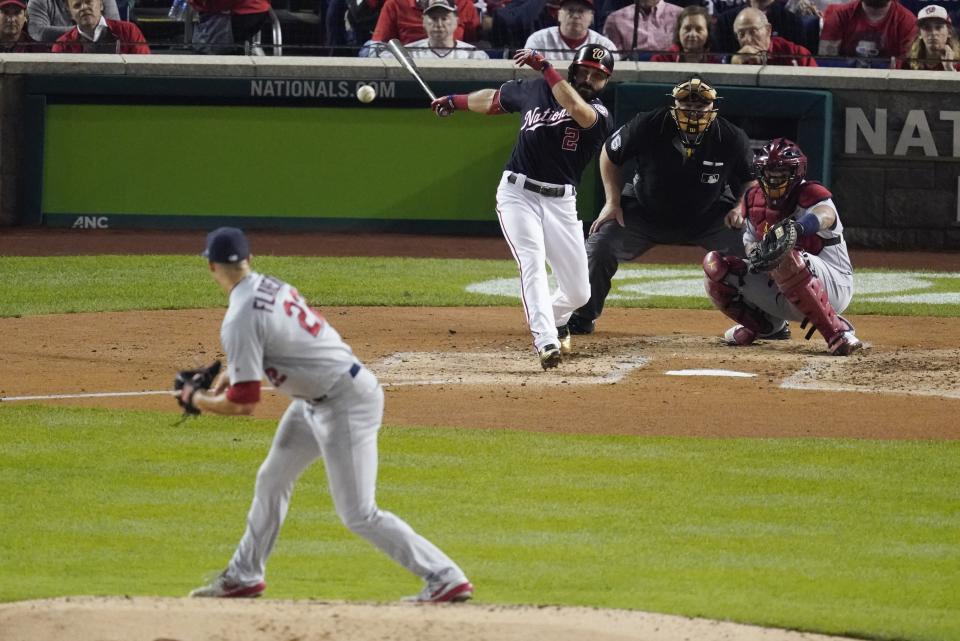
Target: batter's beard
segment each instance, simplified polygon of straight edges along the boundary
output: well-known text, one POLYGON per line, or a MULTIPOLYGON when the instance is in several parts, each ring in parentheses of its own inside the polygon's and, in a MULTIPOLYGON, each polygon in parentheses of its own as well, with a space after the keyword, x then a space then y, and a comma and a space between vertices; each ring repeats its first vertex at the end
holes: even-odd
POLYGON ((586 101, 589 102, 595 98, 600 93, 595 90, 587 83, 577 83, 573 85, 578 94, 586 101))
POLYGON ((863 4, 871 8, 882 8, 886 6, 890 3, 890 0, 862 0, 863 4))

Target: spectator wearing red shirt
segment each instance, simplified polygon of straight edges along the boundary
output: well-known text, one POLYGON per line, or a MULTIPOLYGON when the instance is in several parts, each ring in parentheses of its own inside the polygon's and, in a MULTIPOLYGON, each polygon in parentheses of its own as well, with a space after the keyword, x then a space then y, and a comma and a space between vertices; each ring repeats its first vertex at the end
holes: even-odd
POLYGON ((709 53, 711 29, 711 23, 709 14, 706 8, 698 5, 692 5, 683 9, 678 17, 673 39, 674 43, 666 53, 657 54, 651 57, 651 62, 677 62, 722 63, 722 57, 718 55, 709 53))
POLYGON ((140 29, 134 23, 118 20, 108 20, 103 17, 103 0, 69 0, 68 7, 76 26, 56 40, 52 48, 52 53, 105 53, 128 54, 149 54, 150 50, 140 29))
MULTIPOLYGON (((380 13, 372 38, 375 42, 387 42, 395 37, 405 44, 429 37, 423 27, 422 4, 417 0, 385 0, 380 13)), ((458 26, 453 38, 467 42, 475 42, 479 35, 480 18, 472 0, 456 0, 458 19, 458 26)))
POLYGON ((725 53, 731 53, 737 51, 740 46, 732 25, 743 9, 749 7, 762 11, 765 15, 772 28, 774 34, 796 44, 806 44, 803 22, 801 17, 788 8, 788 4, 783 0, 750 0, 744 5, 728 10, 717 16, 713 29, 712 38, 713 50, 725 53))
POLYGON ((818 66, 809 50, 786 39, 773 35, 773 29, 764 12, 752 7, 746 7, 740 11, 733 24, 733 29, 741 49, 729 60, 733 64, 760 64, 806 66, 813 67, 818 66))
POLYGON ((917 21, 918 35, 908 51, 906 59, 899 62, 899 68, 919 70, 937 70, 960 71, 960 42, 951 20, 945 8, 938 5, 928 5, 918 12, 917 21))
POLYGON ((916 28, 914 15, 895 0, 855 0, 848 3, 828 6, 825 12, 818 53, 822 56, 846 56, 863 58, 902 57, 907 51, 915 36, 916 28))

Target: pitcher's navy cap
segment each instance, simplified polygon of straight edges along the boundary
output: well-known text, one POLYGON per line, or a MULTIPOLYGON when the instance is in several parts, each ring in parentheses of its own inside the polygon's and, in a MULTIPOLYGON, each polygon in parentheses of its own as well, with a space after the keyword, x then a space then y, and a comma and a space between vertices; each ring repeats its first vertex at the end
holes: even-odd
POLYGON ((246 237, 240 229, 232 227, 221 227, 207 234, 206 248, 201 255, 212 262, 219 263, 235 264, 249 257, 249 244, 246 237))

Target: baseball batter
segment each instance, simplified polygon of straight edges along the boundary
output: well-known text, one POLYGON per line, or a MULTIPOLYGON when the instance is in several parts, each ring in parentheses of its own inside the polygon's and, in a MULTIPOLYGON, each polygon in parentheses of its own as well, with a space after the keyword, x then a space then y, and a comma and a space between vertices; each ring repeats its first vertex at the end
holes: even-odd
POLYGON ((423 590, 411 600, 432 602, 461 601, 471 598, 474 589, 460 568, 445 554, 395 515, 377 508, 375 496, 378 461, 377 438, 383 414, 384 393, 375 376, 361 364, 334 328, 308 304, 292 285, 250 270, 248 241, 240 229, 224 227, 209 233, 205 253, 214 279, 229 296, 229 306, 221 327, 221 340, 229 365, 209 391, 183 389, 181 398, 199 410, 223 414, 251 414, 260 397, 260 382, 264 378, 292 400, 280 421, 272 446, 258 473, 245 533, 226 569, 209 584, 190 592, 193 597, 254 597, 263 593, 266 561, 276 541, 298 476, 316 459, 324 457, 330 493, 339 517, 349 529, 371 542, 398 563, 427 582, 423 590))
POLYGON ((853 292, 852 268, 843 234, 843 228, 829 190, 817 182, 806 181, 807 158, 796 144, 784 138, 777 138, 765 145, 753 164, 759 185, 750 188, 744 195, 746 219, 743 241, 749 255, 772 226, 789 219, 797 230, 799 241, 769 272, 751 273, 743 259, 716 251, 708 252, 703 261, 707 294, 720 310, 738 323, 725 332, 723 339, 729 345, 750 345, 757 339, 787 339, 790 335, 787 320, 807 321, 812 325, 807 338, 816 330, 823 336, 831 354, 846 356, 862 348, 851 324, 839 314, 849 305, 853 292))
POLYGON ((513 59, 518 66, 526 65, 543 73, 542 79, 509 81, 499 88, 437 98, 431 106, 439 116, 448 116, 458 109, 493 115, 518 111, 522 116, 518 138, 497 189, 497 212, 502 232, 519 267, 523 307, 540 363, 544 369, 556 367, 571 347, 566 325, 571 312, 588 301, 590 290, 583 230, 576 211, 576 191, 583 169, 593 158, 611 129, 611 116, 598 97, 613 71, 614 58, 603 46, 588 44, 578 49, 565 80, 539 52, 521 48, 513 59), (557 283, 557 291, 550 293, 547 265, 551 268, 557 283))

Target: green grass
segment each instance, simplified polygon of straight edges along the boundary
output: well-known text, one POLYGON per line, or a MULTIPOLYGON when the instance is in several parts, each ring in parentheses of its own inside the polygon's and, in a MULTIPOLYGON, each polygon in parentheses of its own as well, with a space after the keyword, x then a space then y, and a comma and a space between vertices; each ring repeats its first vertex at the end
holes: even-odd
MULTIPOLYGON (((83 256, 79 257, 36 258, 0 257, 0 316, 149 309, 186 309, 224 307, 224 295, 211 278, 204 260, 196 256, 83 256)), ((297 258, 264 256, 254 258, 255 268, 293 283, 316 306, 346 305, 397 306, 413 305, 434 306, 467 305, 486 305, 507 300, 501 297, 464 294, 464 289, 470 282, 514 276, 515 266, 507 261, 410 259, 404 258, 297 258)))
MULTIPOLYGON (((225 307, 225 298, 209 276, 205 262, 197 256, 110 256, 20 258, 0 256, 0 317, 56 313, 114 311, 137 309, 188 309, 225 307)), ((466 292, 469 284, 498 279, 517 279, 517 270, 513 261, 388 258, 273 257, 265 256, 254 258, 254 268, 294 283, 315 306, 352 305, 389 306, 482 306, 520 303, 516 297, 466 292)), ((713 309, 711 303, 699 289, 700 275, 695 265, 645 267, 645 269, 683 270, 697 290, 696 295, 683 297, 655 295, 640 299, 609 299, 608 305, 647 308, 713 309)), ((960 316, 960 304, 928 304, 875 302, 869 296, 855 295, 849 314, 960 316)), ((960 294, 960 278, 942 274, 931 276, 929 287, 904 289, 905 293, 931 292, 960 294)), ((658 279, 644 278, 615 282, 615 289, 650 280, 669 280, 668 275, 658 279)), ((858 270, 857 274, 888 274, 882 270, 858 270)), ((624 267, 625 275, 636 267, 624 267)))
MULTIPOLYGON (((478 601, 489 603, 547 603, 640 609, 871 638, 950 641, 960 639, 960 442, 644 438, 619 436, 562 436, 510 431, 386 428, 381 436, 380 504, 404 517, 461 563, 478 587, 478 601)), ((0 406, 0 482, 5 490, 0 519, 6 526, 0 544, 0 601, 74 594, 183 595, 208 572, 223 568, 242 532, 256 468, 270 445, 274 422, 204 416, 174 427, 175 414, 12 405, 0 406)), ((340 525, 330 505, 321 463, 302 477, 268 571, 271 598, 393 600, 420 587, 415 579, 340 525)))

